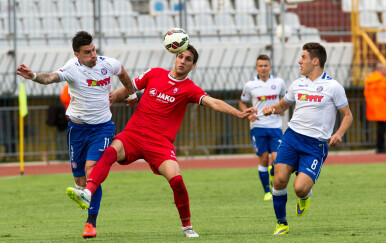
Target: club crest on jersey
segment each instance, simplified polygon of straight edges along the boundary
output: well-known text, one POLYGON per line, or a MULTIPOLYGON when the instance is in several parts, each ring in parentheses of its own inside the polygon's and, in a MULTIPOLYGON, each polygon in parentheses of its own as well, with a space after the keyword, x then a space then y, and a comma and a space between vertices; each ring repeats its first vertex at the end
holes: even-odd
POLYGON ((178 89, 177 87, 173 89, 173 93, 176 94, 179 92, 179 87, 178 89))
POLYGON ((107 69, 106 68, 102 68, 101 70, 101 74, 104 75, 108 74, 107 73, 107 69))
POLYGON ((152 97, 157 95, 157 90, 155 88, 151 88, 153 89, 150 89, 149 93, 150 97, 151 95, 152 97))
POLYGON ((298 96, 298 100, 301 101, 319 102, 321 102, 321 101, 324 96, 314 95, 303 94, 299 93, 298 96))
POLYGON ((321 92, 323 90, 323 86, 319 86, 317 89, 317 92, 321 92))
POLYGON ((88 86, 104 86, 110 84, 110 77, 107 78, 102 80, 97 81, 99 80, 89 80, 91 79, 86 80, 88 84, 88 86))
POLYGON ((272 85, 271 88, 271 89, 275 90, 276 89, 276 85, 272 85))

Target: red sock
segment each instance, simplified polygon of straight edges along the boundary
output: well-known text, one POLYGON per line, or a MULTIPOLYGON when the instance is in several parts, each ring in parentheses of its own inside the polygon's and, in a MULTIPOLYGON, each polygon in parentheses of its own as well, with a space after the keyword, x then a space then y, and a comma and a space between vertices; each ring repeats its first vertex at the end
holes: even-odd
POLYGON ((112 165, 116 162, 117 158, 117 153, 114 147, 109 146, 104 152, 101 157, 97 163, 93 168, 87 181, 86 189, 87 189, 91 192, 92 196, 96 190, 99 186, 106 178, 109 172, 112 165))
POLYGON ((173 177, 169 182, 174 194, 174 198, 176 206, 178 210, 182 224, 183 227, 190 226, 191 226, 190 217, 189 200, 188 193, 185 186, 181 175, 180 175, 173 177))

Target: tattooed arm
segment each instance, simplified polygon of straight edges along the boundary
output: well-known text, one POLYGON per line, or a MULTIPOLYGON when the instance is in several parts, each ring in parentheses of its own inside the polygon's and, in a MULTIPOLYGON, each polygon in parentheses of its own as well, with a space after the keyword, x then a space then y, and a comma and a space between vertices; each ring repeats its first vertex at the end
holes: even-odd
POLYGON ((60 77, 59 74, 55 73, 40 73, 36 74, 33 72, 32 72, 30 68, 23 64, 22 64, 17 68, 17 72, 16 73, 24 78, 29 79, 30 79, 35 82, 46 85, 49 84, 53 83, 58 82, 60 81, 60 77))

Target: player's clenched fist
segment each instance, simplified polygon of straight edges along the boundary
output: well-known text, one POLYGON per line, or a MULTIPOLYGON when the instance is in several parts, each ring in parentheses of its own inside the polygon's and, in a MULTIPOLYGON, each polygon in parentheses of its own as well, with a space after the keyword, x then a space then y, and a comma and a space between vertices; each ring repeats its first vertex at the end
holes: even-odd
POLYGON ((265 107, 262 112, 265 116, 268 116, 275 113, 275 108, 271 107, 273 106, 267 106, 269 107, 265 107))

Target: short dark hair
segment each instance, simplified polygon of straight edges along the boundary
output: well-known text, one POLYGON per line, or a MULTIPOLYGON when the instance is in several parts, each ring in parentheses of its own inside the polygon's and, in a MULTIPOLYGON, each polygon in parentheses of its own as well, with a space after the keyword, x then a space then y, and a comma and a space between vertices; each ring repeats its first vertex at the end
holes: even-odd
POLYGON ((255 61, 262 60, 266 60, 270 62, 270 58, 266 55, 264 54, 260 54, 257 58, 257 60, 255 61))
POLYGON ((78 31, 74 37, 73 36, 72 43, 73 51, 75 52, 79 52, 81 46, 89 45, 92 43, 93 39, 93 38, 88 32, 84 31, 78 31))
POLYGON ((327 59, 327 54, 325 49, 320 43, 310 42, 303 45, 303 50, 309 52, 310 56, 311 59, 316 58, 320 59, 319 60, 319 66, 323 69, 327 59))
MULTIPOLYGON (((196 64, 198 60, 199 56, 198 52, 197 51, 194 46, 189 44, 187 49, 186 50, 190 51, 193 55, 193 64, 196 64)), ((179 54, 175 55, 178 56, 178 55, 179 54)))

